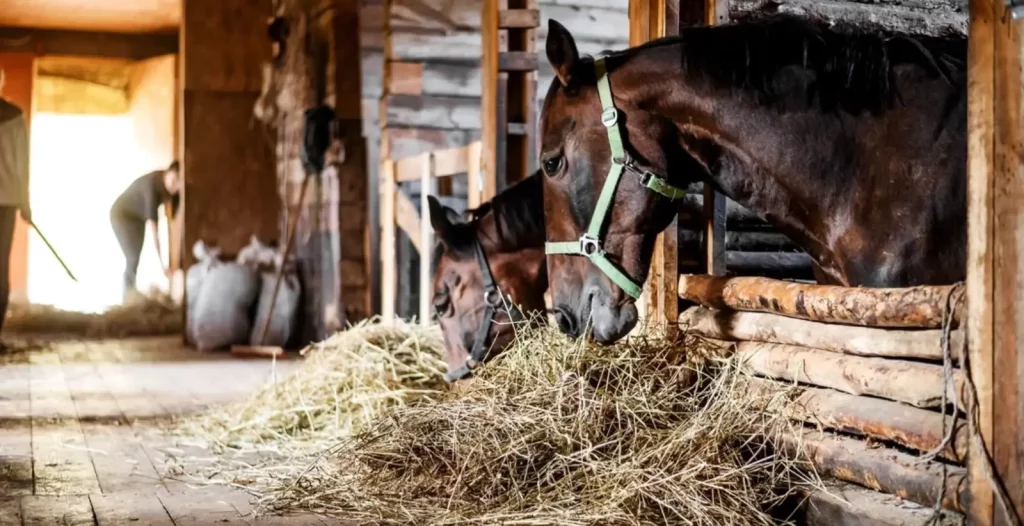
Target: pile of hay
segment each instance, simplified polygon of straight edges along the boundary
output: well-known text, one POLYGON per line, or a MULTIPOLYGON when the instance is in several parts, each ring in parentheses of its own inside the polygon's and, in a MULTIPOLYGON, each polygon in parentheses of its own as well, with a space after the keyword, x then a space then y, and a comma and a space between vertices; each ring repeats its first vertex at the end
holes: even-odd
POLYGON ((569 340, 552 329, 540 329, 520 339, 506 354, 484 368, 467 389, 396 406, 366 428, 312 461, 298 458, 277 466, 264 484, 276 478, 278 487, 262 492, 262 510, 274 512, 302 509, 372 524, 519 524, 601 525, 680 524, 719 525, 773 524, 768 511, 784 497, 777 489, 791 487, 801 476, 790 461, 772 456, 770 443, 790 425, 784 419, 756 411, 767 402, 743 387, 742 377, 728 362, 707 358, 695 359, 703 347, 695 341, 681 346, 655 338, 635 338, 608 348, 569 340))
POLYGON ((125 305, 118 305, 98 314, 62 310, 52 306, 17 303, 10 304, 4 326, 5 332, 20 334, 41 335, 56 335, 95 338, 120 338, 138 336, 155 336, 181 333, 183 329, 183 310, 168 294, 153 291, 125 305))
MULTIPOLYGON (((299 369, 283 380, 268 384, 240 403, 211 410, 179 424, 178 434, 196 439, 204 446, 221 453, 227 450, 272 452, 303 458, 300 462, 309 463, 302 455, 315 454, 360 430, 390 408, 442 394, 445 365, 442 359, 443 345, 439 329, 401 322, 383 323, 375 319, 362 322, 304 350, 306 360, 299 369)), ((252 479, 255 474, 237 475, 252 479)))

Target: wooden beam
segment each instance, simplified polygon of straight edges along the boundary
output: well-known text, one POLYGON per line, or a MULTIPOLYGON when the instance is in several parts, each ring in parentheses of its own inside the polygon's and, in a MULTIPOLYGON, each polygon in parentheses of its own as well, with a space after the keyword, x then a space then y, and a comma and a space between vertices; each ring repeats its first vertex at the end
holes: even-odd
POLYGON ((396 183, 395 162, 385 159, 382 163, 380 192, 381 214, 380 220, 381 242, 380 259, 381 269, 381 314, 384 321, 394 321, 396 312, 397 274, 396 239, 396 215, 398 187, 396 183))
POLYGON ((482 203, 483 182, 482 163, 482 145, 481 141, 474 141, 469 147, 468 155, 467 178, 467 209, 477 209, 482 203))
POLYGON ((538 27, 540 23, 540 11, 537 9, 504 9, 499 11, 499 28, 504 29, 529 29, 538 27))
MULTIPOLYGON (((826 351, 789 345, 754 342, 741 342, 736 345, 736 359, 742 369, 750 373, 774 379, 828 388, 859 396, 871 396, 904 403, 921 408, 937 408, 941 406, 944 393, 949 402, 962 391, 964 376, 961 370, 955 369, 952 375, 954 383, 944 390, 945 380, 941 365, 873 357, 848 356, 826 351)), ((958 407, 965 408, 962 399, 958 407)))
MULTIPOLYGON (((909 330, 887 329, 830 324, 803 320, 765 313, 751 312, 720 311, 699 307, 686 310, 680 317, 681 326, 699 336, 730 341, 755 341, 793 345, 820 349, 836 353, 894 358, 942 361, 941 330, 909 330)), ((951 349, 957 349, 963 342, 964 335, 960 329, 950 334, 951 349)))
POLYGON ((482 38, 481 61, 481 124, 483 176, 483 190, 481 198, 484 202, 497 195, 499 171, 504 170, 504 152, 499 152, 499 147, 504 149, 504 145, 498 137, 504 121, 499 113, 499 64, 500 40, 498 32, 500 5, 500 0, 481 0, 481 30, 482 38))
POLYGON ((536 53, 520 51, 516 52, 500 52, 498 59, 498 69, 502 72, 525 72, 536 71, 538 68, 538 58, 536 53))
POLYGON ((412 200, 403 192, 396 188, 395 195, 395 217, 394 222, 409 238, 415 249, 423 255, 421 218, 412 200))
POLYGON ((1001 0, 970 0, 970 14, 968 72, 968 155, 968 199, 967 322, 971 376, 977 396, 975 426, 982 437, 971 445, 971 523, 979 525, 1019 524, 1024 514, 1024 419, 1020 408, 1024 406, 1024 176, 1019 154, 1024 148, 1024 109, 1021 70, 1023 62, 1021 22, 1014 20, 1001 0), (1009 501, 1004 504, 996 488, 1004 487, 1009 501))
POLYGON ((704 255, 704 267, 707 274, 715 276, 724 276, 727 270, 726 243, 726 197, 705 182, 703 197, 704 213, 705 250, 704 255))
POLYGON ((965 461, 968 441, 966 423, 962 417, 955 421, 938 412, 914 407, 910 405, 867 396, 853 395, 836 390, 813 387, 794 387, 792 383, 783 383, 757 378, 743 379, 743 386, 761 395, 766 402, 764 409, 785 415, 792 419, 844 433, 891 442, 903 447, 929 453, 943 444, 948 425, 954 427, 953 440, 939 451, 939 456, 961 464, 965 461))
MULTIPOLYGON (((657 237, 648 278, 644 288, 645 294, 641 301, 648 325, 663 326, 670 338, 676 332, 678 313, 677 281, 678 277, 678 218, 674 218, 669 226, 657 237)), ((637 46, 654 39, 677 34, 681 23, 679 7, 679 0, 629 0, 630 46, 637 46)))
POLYGON ((963 524, 963 518, 959 513, 943 510, 941 517, 936 520, 935 511, 932 506, 916 505, 896 496, 886 494, 851 484, 838 484, 832 483, 822 490, 813 490, 806 494, 806 499, 800 505, 798 524, 809 526, 959 526, 963 524))
POLYGON ((429 197, 437 192, 437 181, 434 174, 434 154, 426 154, 420 162, 420 210, 422 211, 420 223, 419 264, 420 269, 419 278, 419 321, 421 325, 428 325, 433 321, 431 314, 433 283, 433 279, 431 266, 432 258, 430 253, 433 247, 433 231, 429 217, 429 197))
POLYGON ((966 469, 949 465, 945 467, 936 462, 922 462, 918 457, 887 448, 876 448, 864 441, 807 430, 784 435, 779 446, 786 454, 808 461, 820 475, 857 484, 926 506, 933 506, 939 496, 943 508, 956 511, 964 511, 967 505, 966 484, 966 469))
POLYGON ((30 52, 40 55, 70 55, 141 60, 157 56, 179 53, 179 37, 178 33, 136 34, 24 28, 0 27, 0 52, 30 52))
POLYGON ((876 327, 891 327, 936 329, 942 327, 947 301, 959 286, 925 286, 902 288, 853 288, 836 286, 803 284, 756 277, 718 278, 698 275, 690 276, 684 275, 679 278, 679 294, 681 298, 707 307, 779 314, 789 317, 821 322, 876 327))

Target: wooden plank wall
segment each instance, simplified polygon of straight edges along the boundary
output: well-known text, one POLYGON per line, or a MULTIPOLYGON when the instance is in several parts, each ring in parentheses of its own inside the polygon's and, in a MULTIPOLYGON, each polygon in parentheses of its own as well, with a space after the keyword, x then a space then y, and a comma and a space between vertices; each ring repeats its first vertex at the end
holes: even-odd
POLYGON ((1024 147, 1021 67, 1024 63, 1021 22, 1012 19, 1004 2, 996 0, 970 0, 968 182, 968 273, 967 277, 969 362, 977 399, 974 424, 984 441, 973 441, 970 454, 971 524, 998 525, 1019 524, 1024 513, 1024 358, 1024 228, 1024 181, 1020 153, 1024 147), (1005 508, 992 482, 1004 486, 1009 501, 1005 508), (990 457, 995 473, 988 472, 990 457))
MULTIPOLYGON (((360 11, 356 5, 330 0, 284 0, 278 14, 287 20, 289 31, 282 57, 273 68, 273 76, 280 92, 274 99, 278 117, 265 133, 275 135, 277 146, 277 179, 280 198, 285 207, 280 220, 280 242, 285 242, 288 218, 296 220, 294 256, 298 262, 303 290, 303 312, 299 343, 322 339, 332 332, 368 316, 372 308, 371 302, 368 228, 371 211, 368 172, 368 145, 362 136, 361 71, 352 64, 358 64, 360 11), (304 111, 324 102, 335 110, 337 121, 337 141, 328 160, 320 174, 306 174, 300 159, 304 126, 304 111), (303 180, 310 177, 304 200, 299 201, 303 180)), ((265 36, 261 45, 270 50, 270 43, 265 36)))
MULTIPOLYGON (((182 159, 184 179, 184 247, 191 247, 198 239, 220 246, 224 254, 233 255, 255 235, 271 240, 277 236, 279 204, 273 169, 274 161, 272 144, 258 128, 251 126, 251 111, 261 88, 260 65, 269 55, 265 34, 266 11, 264 5, 246 0, 183 0, 182 41, 183 96, 182 101, 182 159)), ((183 254, 190 265, 195 259, 187 248, 183 254)))

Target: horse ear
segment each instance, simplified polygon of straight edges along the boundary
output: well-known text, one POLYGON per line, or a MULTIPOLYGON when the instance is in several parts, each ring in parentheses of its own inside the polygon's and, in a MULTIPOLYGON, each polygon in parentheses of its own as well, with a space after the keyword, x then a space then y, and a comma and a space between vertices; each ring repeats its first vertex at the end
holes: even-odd
POLYGON ((573 76, 580 61, 580 56, 573 37, 563 25, 553 19, 549 19, 549 28, 546 43, 546 51, 547 57, 563 87, 572 87, 573 76))
POLYGON ((433 196, 428 196, 430 218, 431 224, 435 232, 442 241, 449 246, 453 245, 456 239, 455 226, 464 223, 459 214, 450 208, 443 205, 433 196))

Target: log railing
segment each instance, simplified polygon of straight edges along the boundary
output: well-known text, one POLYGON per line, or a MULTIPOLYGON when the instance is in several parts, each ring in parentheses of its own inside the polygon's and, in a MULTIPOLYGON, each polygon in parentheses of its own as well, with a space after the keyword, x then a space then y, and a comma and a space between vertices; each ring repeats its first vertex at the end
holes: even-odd
POLYGON ((463 147, 433 151, 398 160, 383 159, 380 217, 381 238, 382 316, 385 320, 392 320, 397 312, 395 307, 398 263, 395 251, 397 227, 408 235, 419 255, 419 319, 421 323, 430 323, 431 304, 433 231, 429 218, 428 196, 435 193, 439 179, 464 174, 468 177, 468 208, 477 208, 481 202, 481 184, 475 184, 481 176, 481 143, 477 141, 463 147), (402 182, 419 181, 421 186, 419 212, 411 199, 398 188, 402 182))
MULTIPOLYGON (((701 276, 682 276, 678 282, 679 298, 698 304, 680 315, 680 327, 688 334, 712 340, 732 350, 749 389, 786 396, 765 396, 766 410, 784 415, 798 425, 778 446, 780 453, 798 457, 821 475, 899 497, 931 508, 937 502, 953 515, 966 512, 966 468, 968 433, 965 416, 969 400, 964 371, 959 367, 965 338, 959 322, 964 290, 961 285, 879 289, 811 285, 762 278, 701 276)), ((808 524, 831 524, 848 520, 877 520, 878 507, 830 507, 828 514, 808 513, 808 524)), ((816 494, 809 501, 828 501, 828 497, 816 494)))

